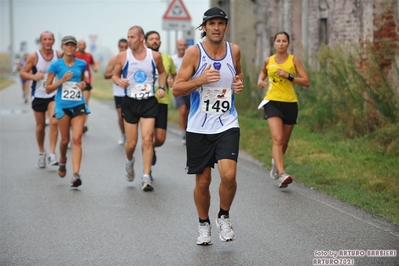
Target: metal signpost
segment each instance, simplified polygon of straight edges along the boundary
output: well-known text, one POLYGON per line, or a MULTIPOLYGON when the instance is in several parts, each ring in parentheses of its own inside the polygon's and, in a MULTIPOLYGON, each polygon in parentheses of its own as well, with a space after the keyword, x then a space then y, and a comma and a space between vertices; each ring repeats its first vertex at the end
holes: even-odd
POLYGON ((163 17, 163 29, 168 31, 167 49, 169 54, 171 53, 170 48, 170 44, 169 31, 176 31, 176 40, 177 38, 177 31, 182 30, 180 31, 186 32, 192 30, 191 21, 191 17, 188 12, 182 0, 173 0, 169 5, 163 17))

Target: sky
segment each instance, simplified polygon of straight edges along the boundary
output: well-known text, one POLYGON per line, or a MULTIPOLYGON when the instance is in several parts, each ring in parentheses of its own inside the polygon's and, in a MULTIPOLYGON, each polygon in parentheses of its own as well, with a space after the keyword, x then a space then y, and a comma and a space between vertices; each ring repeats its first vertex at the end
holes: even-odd
MULTIPOLYGON (((162 29, 162 18, 172 0, 4 0, 0 0, 0 53, 8 52, 10 45, 10 2, 12 1, 13 17, 12 21, 14 36, 14 54, 20 53, 21 43, 26 41, 26 52, 31 53, 40 48, 36 42, 41 32, 47 30, 53 32, 56 40, 54 48, 60 50, 60 39, 66 35, 72 35, 79 39, 86 40, 88 52, 93 43, 95 47, 94 56, 107 58, 117 52, 117 43, 120 38, 126 38, 128 30, 131 26, 139 25, 146 31, 154 30, 160 33, 162 42, 160 51, 171 54, 175 53, 176 32, 179 38, 183 36, 181 31, 166 31, 162 29), (97 36, 94 44, 89 36, 97 36)), ((196 28, 202 21, 203 14, 209 7, 209 0, 182 0, 191 18, 191 25, 196 28)), ((195 42, 200 40, 200 32, 196 29, 194 37, 195 42)))

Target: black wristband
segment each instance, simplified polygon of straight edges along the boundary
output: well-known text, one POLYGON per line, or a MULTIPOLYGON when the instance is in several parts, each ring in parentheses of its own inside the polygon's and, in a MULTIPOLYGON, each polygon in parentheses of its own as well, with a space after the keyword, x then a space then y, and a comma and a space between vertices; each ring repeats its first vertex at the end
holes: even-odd
POLYGON ((293 74, 289 73, 288 77, 286 78, 290 81, 293 81, 295 77, 293 74))
POLYGON ((157 88, 164 90, 165 92, 165 87, 164 86, 160 86, 157 88))

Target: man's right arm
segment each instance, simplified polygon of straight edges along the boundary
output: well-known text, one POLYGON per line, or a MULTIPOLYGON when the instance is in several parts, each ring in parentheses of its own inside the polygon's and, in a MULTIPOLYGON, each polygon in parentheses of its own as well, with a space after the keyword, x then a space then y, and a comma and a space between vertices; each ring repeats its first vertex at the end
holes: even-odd
POLYGON ((105 72, 104 74, 104 78, 107 79, 111 79, 113 75, 114 66, 115 62, 115 56, 112 56, 109 61, 105 72))
POLYGON ((200 52, 197 46, 192 46, 194 47, 189 48, 186 53, 188 55, 184 57, 179 70, 175 79, 173 86, 173 96, 181 96, 190 94, 193 91, 203 84, 200 79, 196 78, 197 79, 190 80, 194 72, 196 67, 196 63, 198 62, 198 57, 200 56, 200 52))
POLYGON ((112 79, 115 84, 122 88, 127 88, 129 84, 127 79, 121 77, 122 69, 123 65, 126 60, 126 52, 121 52, 115 57, 114 72, 112 76, 112 79))
POLYGON ((27 60, 25 64, 20 71, 20 76, 22 79, 29 80, 33 80, 37 81, 43 79, 44 75, 40 72, 33 74, 30 73, 35 64, 37 60, 37 56, 36 53, 31 53, 33 54, 29 55, 27 60))

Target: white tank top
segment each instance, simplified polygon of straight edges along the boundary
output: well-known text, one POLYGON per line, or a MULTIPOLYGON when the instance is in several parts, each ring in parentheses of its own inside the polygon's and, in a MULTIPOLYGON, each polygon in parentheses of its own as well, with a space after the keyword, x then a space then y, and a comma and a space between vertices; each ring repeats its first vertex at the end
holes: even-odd
POLYGON ((221 59, 217 60, 209 57, 201 43, 197 44, 200 50, 200 55, 198 68, 192 77, 192 79, 200 76, 208 65, 212 65, 211 69, 216 69, 220 71, 221 78, 218 82, 205 84, 193 91, 190 98, 191 105, 188 119, 187 132, 206 134, 215 134, 223 132, 230 128, 239 127, 238 120, 238 115, 234 105, 234 94, 232 86, 236 73, 230 45, 227 41, 226 43, 226 55, 221 59))
POLYGON ((40 51, 38 51, 40 50, 36 51, 37 57, 38 59, 36 65, 32 68, 32 73, 35 74, 39 72, 43 73, 44 77, 42 80, 37 81, 33 81, 31 86, 32 90, 31 94, 33 98, 50 98, 54 96, 57 92, 57 90, 55 90, 49 94, 46 93, 46 88, 45 90, 46 85, 47 77, 48 70, 50 66, 54 61, 58 60, 57 52, 53 49, 53 55, 51 59, 50 60, 46 60, 42 55, 40 51))
MULTIPOLYGON (((121 97, 125 96, 125 90, 117 85, 113 82, 112 85, 113 83, 113 95, 119 97, 121 97)), ((116 53, 115 57, 117 55, 116 53)))
POLYGON ((178 57, 178 54, 176 54, 172 56, 172 59, 174 63, 176 71, 178 71, 180 68, 182 63, 183 57, 178 57))
POLYGON ((152 50, 146 47, 147 53, 145 59, 141 61, 137 60, 133 55, 131 49, 127 49, 127 58, 126 62, 122 71, 122 77, 129 79, 129 86, 125 89, 125 93, 128 97, 133 98, 138 100, 147 99, 154 96, 155 92, 154 86, 155 80, 155 63, 152 54, 152 50))

